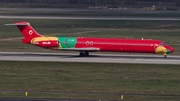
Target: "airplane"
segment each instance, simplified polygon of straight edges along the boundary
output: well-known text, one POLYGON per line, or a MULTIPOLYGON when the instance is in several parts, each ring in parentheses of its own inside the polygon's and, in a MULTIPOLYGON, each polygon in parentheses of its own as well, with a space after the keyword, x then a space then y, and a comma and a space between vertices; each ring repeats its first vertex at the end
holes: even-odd
POLYGON ((77 51, 81 52, 79 54, 80 57, 87 56, 89 56, 89 52, 94 52, 98 51, 107 52, 119 52, 138 53, 148 53, 159 54, 163 54, 165 58, 167 58, 167 54, 174 52, 174 48, 173 48, 159 40, 145 39, 141 39, 121 38, 98 38, 78 37, 54 37, 44 36, 35 31, 35 30, 31 25, 29 22, 15 22, 11 24, 4 24, 9 26, 12 25, 17 26, 20 31, 24 37, 22 40, 23 43, 31 44, 40 47, 49 49, 64 50, 77 51))

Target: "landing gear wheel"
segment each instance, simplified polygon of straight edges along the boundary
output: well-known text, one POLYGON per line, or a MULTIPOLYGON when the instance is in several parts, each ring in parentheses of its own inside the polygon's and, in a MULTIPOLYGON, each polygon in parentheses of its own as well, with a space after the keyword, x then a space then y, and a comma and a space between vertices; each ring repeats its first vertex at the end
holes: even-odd
POLYGON ((89 53, 88 52, 84 52, 84 56, 89 56, 89 53))
POLYGON ((83 51, 82 53, 81 51, 79 54, 80 57, 83 57, 84 55, 83 51))
POLYGON ((79 55, 80 57, 89 56, 89 52, 80 52, 79 55))
POLYGON ((164 55, 164 58, 167 58, 167 55, 164 55))

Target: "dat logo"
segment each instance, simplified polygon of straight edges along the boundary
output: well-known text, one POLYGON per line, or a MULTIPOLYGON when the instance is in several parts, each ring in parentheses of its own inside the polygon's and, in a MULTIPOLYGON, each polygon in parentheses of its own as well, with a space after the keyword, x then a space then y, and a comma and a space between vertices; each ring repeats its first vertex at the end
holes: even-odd
POLYGON ((86 41, 86 45, 89 46, 93 46, 93 41, 86 41))
POLYGON ((31 31, 30 29, 28 33, 30 34, 28 35, 30 35, 34 34, 33 33, 32 29, 31 31))

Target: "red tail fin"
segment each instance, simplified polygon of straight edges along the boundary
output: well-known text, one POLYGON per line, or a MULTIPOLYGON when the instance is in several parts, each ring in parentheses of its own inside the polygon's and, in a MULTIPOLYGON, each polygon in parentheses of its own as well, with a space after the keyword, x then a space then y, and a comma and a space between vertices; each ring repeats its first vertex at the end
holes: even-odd
POLYGON ((24 37, 25 38, 21 41, 28 43, 31 42, 29 41, 36 37, 40 37, 43 35, 41 35, 35 31, 32 27, 29 22, 16 22, 12 24, 5 24, 8 25, 16 25, 21 32, 24 37))

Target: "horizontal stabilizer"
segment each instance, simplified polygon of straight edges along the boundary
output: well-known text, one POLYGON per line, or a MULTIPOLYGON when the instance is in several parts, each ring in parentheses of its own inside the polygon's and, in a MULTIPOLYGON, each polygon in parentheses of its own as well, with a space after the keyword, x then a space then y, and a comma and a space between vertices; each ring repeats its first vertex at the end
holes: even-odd
POLYGON ((21 26, 25 26, 30 24, 28 23, 24 24, 20 23, 18 24, 19 23, 13 24, 15 23, 11 24, 4 24, 7 26, 18 26, 16 25, 21 26))

